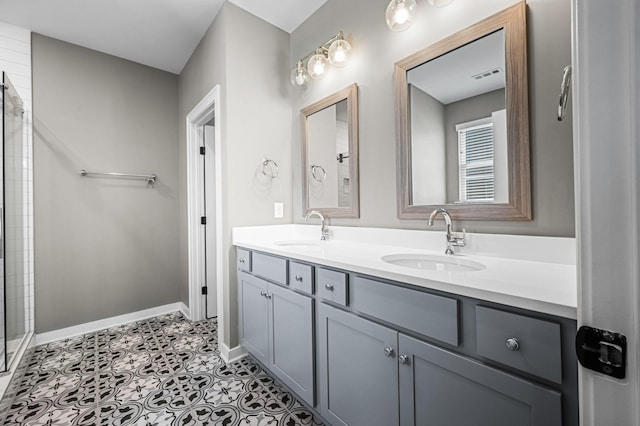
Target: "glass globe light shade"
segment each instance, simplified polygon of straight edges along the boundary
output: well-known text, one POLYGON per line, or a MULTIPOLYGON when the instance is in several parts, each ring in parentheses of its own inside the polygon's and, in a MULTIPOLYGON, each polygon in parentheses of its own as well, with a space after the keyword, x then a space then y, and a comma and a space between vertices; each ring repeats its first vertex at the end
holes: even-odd
POLYGON ((432 6, 439 7, 443 7, 448 5, 454 0, 429 0, 429 2, 432 6))
POLYGON ((388 27, 393 31, 403 31, 410 27, 413 19, 416 6, 416 0, 391 0, 386 10, 385 16, 388 27))
POLYGON ((348 42, 343 39, 336 39, 330 46, 328 52, 329 62, 334 66, 338 67, 342 67, 346 66, 350 59, 351 53, 351 46, 348 42))
POLYGON ((328 72, 329 62, 327 58, 322 51, 318 50, 307 62, 307 69, 309 74, 311 78, 316 79, 321 79, 325 77, 328 72))
POLYGON ((291 74, 291 83, 294 87, 302 89, 306 88, 306 86, 309 80, 309 75, 302 63, 302 61, 298 61, 297 65, 293 70, 291 74))

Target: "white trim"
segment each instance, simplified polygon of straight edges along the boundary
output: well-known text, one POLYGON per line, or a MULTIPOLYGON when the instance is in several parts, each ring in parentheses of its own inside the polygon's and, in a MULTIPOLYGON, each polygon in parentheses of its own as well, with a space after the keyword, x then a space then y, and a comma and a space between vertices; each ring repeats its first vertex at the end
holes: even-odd
POLYGON ((38 346, 43 344, 68 338, 124 324, 178 311, 182 312, 188 319, 188 309, 182 302, 178 302, 157 307, 118 316, 103 319, 65 328, 35 335, 35 345, 38 346))
POLYGON ((231 363, 243 358, 248 355, 245 349, 241 346, 237 346, 233 348, 229 348, 225 343, 219 341, 218 344, 221 359, 226 363, 231 363))
POLYGON ((23 343, 18 350, 11 361, 15 360, 17 362, 12 362, 9 372, 3 374, 0 378, 0 401, 3 397, 10 383, 14 376, 18 366, 24 355, 27 349, 34 345, 34 340, 35 335, 31 332, 25 336, 25 337, 22 341, 23 343))
POLYGON ((617 425, 637 425, 640 418, 640 272, 638 261, 640 250, 640 150, 638 146, 640 101, 640 45, 637 40, 640 29, 640 5, 634 0, 603 2, 599 0, 572 0, 573 121, 578 269, 578 326, 590 326, 622 333, 627 337, 627 369, 625 379, 619 380, 579 366, 579 390, 580 422, 582 426, 617 425))
POLYGON ((204 277, 204 269, 205 265, 203 253, 204 242, 199 220, 200 212, 204 211, 202 197, 203 190, 202 173, 202 163, 199 159, 200 133, 202 126, 214 118, 215 137, 214 146, 215 177, 216 219, 215 223, 216 233, 216 283, 217 299, 218 339, 220 343, 224 342, 224 334, 225 324, 223 298, 223 253, 222 238, 223 234, 222 191, 222 157, 221 152, 222 140, 221 125, 220 86, 216 85, 192 110, 186 117, 187 141, 186 147, 187 171, 187 178, 188 252, 189 304, 192 320, 197 321, 205 318, 203 299, 200 291, 204 277))
POLYGON ((456 131, 458 132, 461 130, 470 130, 477 127, 481 127, 485 126, 489 124, 493 124, 493 120, 491 116, 483 118, 474 120, 457 124, 456 125, 456 131))

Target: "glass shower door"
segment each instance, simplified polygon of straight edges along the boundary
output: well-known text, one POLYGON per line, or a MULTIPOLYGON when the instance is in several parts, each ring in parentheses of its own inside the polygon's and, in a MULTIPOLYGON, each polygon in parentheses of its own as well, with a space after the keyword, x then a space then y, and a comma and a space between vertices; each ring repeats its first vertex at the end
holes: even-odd
POLYGON ((4 371, 10 365, 12 357, 20 346, 27 331, 26 280, 25 268, 27 251, 25 245, 25 204, 24 200, 25 178, 23 126, 23 103, 7 75, 3 72, 3 143, 1 167, 2 185, 2 201, 0 205, 0 238, 2 242, 0 246, 1 270, 3 275, 4 321, 2 347, 4 354, 2 365, 4 371))

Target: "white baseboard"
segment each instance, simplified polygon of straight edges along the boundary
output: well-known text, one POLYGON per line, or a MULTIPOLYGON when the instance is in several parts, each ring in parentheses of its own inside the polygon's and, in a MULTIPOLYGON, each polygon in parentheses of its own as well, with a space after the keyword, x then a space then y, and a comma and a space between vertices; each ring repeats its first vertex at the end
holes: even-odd
POLYGON ((191 320, 190 309, 189 307, 182 302, 179 302, 180 307, 179 309, 182 313, 187 319, 191 320))
POLYGON ((247 351, 243 347, 239 345, 233 348, 229 348, 228 346, 221 342, 219 342, 219 348, 220 356, 225 363, 229 363, 234 362, 248 355, 247 351))
POLYGON ((51 342, 68 338, 124 324, 178 311, 182 312, 189 319, 189 308, 182 302, 178 302, 144 310, 90 322, 45 333, 36 334, 35 341, 36 346, 51 342))

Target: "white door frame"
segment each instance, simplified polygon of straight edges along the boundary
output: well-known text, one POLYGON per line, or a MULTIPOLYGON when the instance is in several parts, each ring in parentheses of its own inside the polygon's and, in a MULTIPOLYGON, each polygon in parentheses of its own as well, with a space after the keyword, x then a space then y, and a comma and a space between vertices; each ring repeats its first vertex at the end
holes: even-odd
POLYGON ((204 172, 199 150, 201 145, 202 127, 213 118, 215 130, 214 153, 207 155, 213 155, 215 166, 215 203, 216 265, 215 290, 217 294, 218 332, 218 342, 224 342, 225 319, 223 313, 223 278, 222 217, 221 126, 220 86, 216 85, 192 110, 186 117, 187 142, 186 146, 187 172, 188 255, 189 309, 190 319, 194 321, 203 320, 206 316, 203 297, 201 291, 205 276, 204 239, 200 218, 204 208, 203 196, 204 184, 202 177, 204 172))
POLYGON ((582 426, 621 425, 638 425, 640 421, 640 143, 640 124, 638 119, 640 111, 640 41, 640 6, 636 0, 572 0, 574 85, 573 92, 574 157, 576 189, 576 231, 578 246, 578 324, 626 334, 628 344, 626 378, 620 380, 579 367, 580 418, 582 426))

